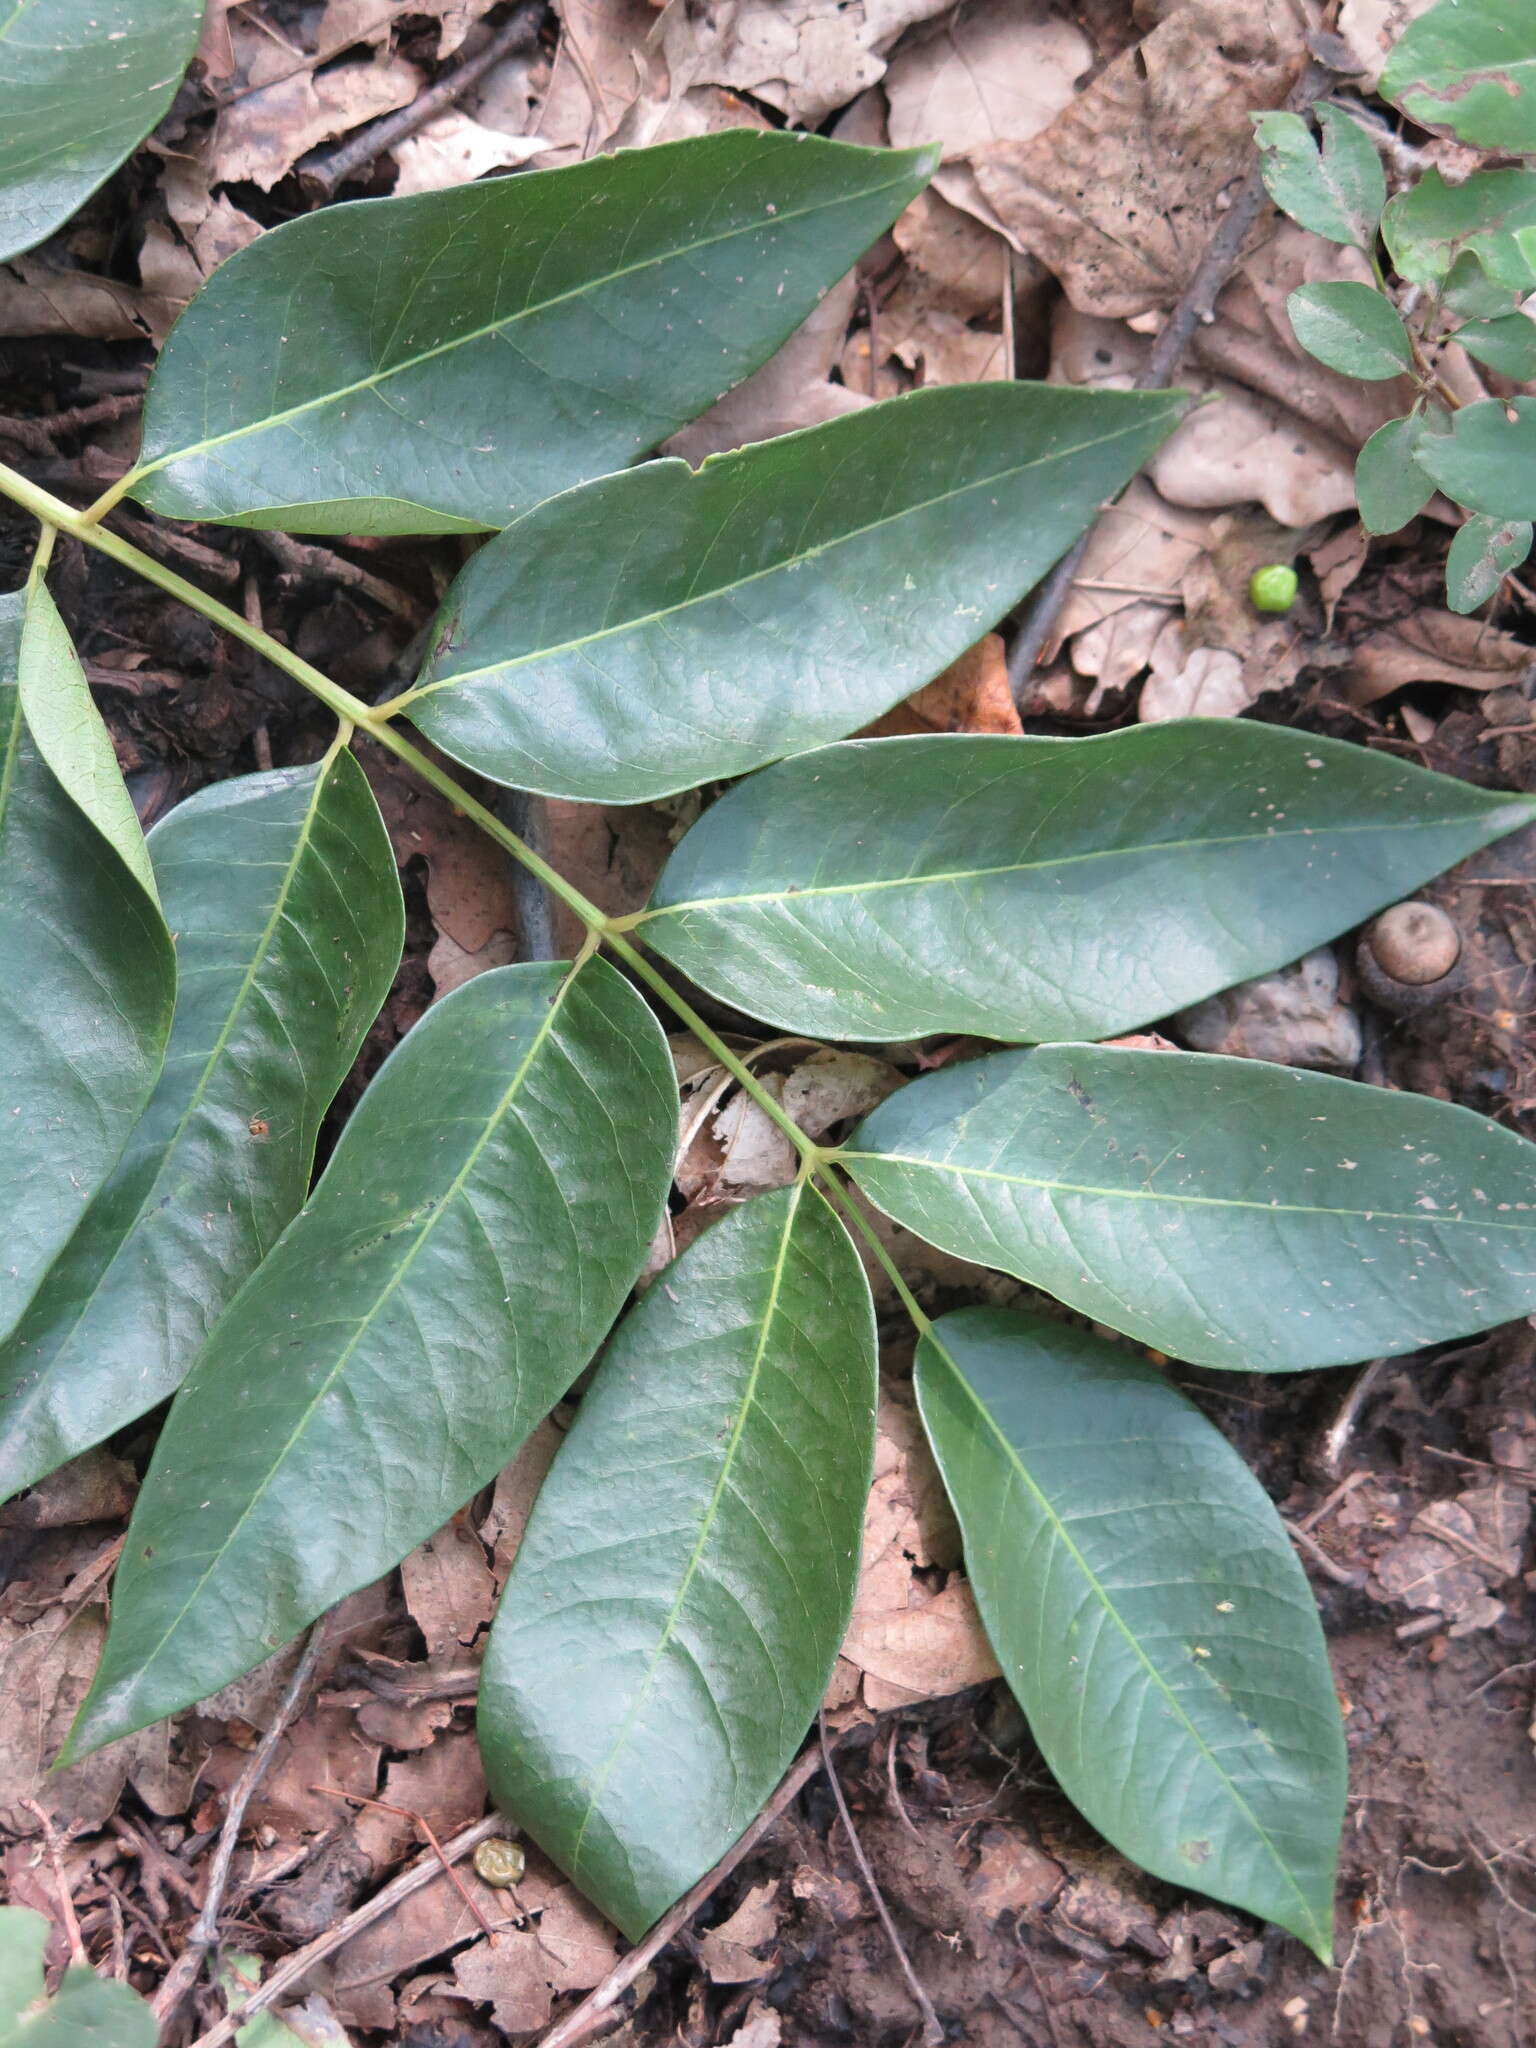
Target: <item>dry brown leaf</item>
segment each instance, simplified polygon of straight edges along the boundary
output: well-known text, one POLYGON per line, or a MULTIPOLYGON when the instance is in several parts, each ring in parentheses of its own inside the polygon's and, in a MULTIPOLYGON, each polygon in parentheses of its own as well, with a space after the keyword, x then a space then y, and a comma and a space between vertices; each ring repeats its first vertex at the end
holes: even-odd
POLYGON ((563 164, 593 153, 614 135, 643 89, 648 65, 646 42, 658 18, 648 0, 556 0, 561 29, 550 85, 540 111, 536 130, 545 146, 540 165, 563 164))
POLYGON ((0 1829, 15 1837, 37 1833, 39 1821, 20 1802, 36 1801, 61 1825, 76 1823, 89 1832, 101 1827, 115 1809, 132 1764, 146 1748, 145 1734, 108 1746, 58 1774, 49 1770, 92 1678, 106 1630, 103 1607, 91 1604, 74 1613, 64 1606, 47 1610, 26 1626, 0 1618, 0 1829))
POLYGON ((1073 100, 1077 81, 1091 66, 1094 50, 1079 28, 1056 13, 1048 0, 962 0, 951 12, 905 39, 890 63, 885 82, 892 144, 903 148, 937 140, 942 145, 942 163, 934 181, 937 194, 995 229, 1004 226, 980 192, 973 165, 978 154, 999 143, 1024 144, 1045 129, 1073 100))
POLYGON ((490 171, 528 162, 543 146, 536 136, 506 133, 483 124, 461 109, 449 108, 391 150, 398 169, 393 191, 395 196, 452 188, 478 179, 490 171))
POLYGON ((0 268, 0 337, 13 338, 72 335, 80 339, 141 341, 166 331, 180 309, 177 303, 158 298, 152 293, 76 270, 57 268, 34 257, 22 256, 0 268))
POLYGON ((894 224, 893 235, 909 266, 926 281, 930 303, 943 307, 960 320, 999 316, 1008 277, 1007 247, 1001 237, 967 212, 963 212, 930 188, 919 194, 894 224))
POLYGON ((939 676, 865 729, 866 736, 877 737, 956 732, 1019 735, 1023 730, 1008 681, 1005 645, 1000 634, 990 633, 963 654, 939 676))
POLYGON ((1364 85, 1374 88, 1388 54, 1409 23, 1427 11, 1436 0, 1343 0, 1337 24, 1337 31, 1360 70, 1364 85))
POLYGON ((1524 643, 1476 618, 1428 609, 1369 633, 1356 647, 1344 691, 1352 705, 1365 706, 1407 684, 1437 681, 1479 691, 1510 685, 1522 675, 1530 662, 1531 650, 1524 643))
POLYGON ((680 457, 696 467, 710 455, 801 428, 818 425, 868 404, 867 396, 829 381, 830 371, 839 358, 857 292, 857 281, 851 273, 828 291, 811 315, 763 366, 663 444, 661 453, 680 457))
POLYGON ((512 931, 500 930, 492 933, 484 946, 473 952, 468 951, 447 933, 440 933, 428 953, 426 965, 438 1000, 481 972, 514 962, 521 956, 517 938, 512 931))
POLYGON ((513 1460, 497 1475, 491 1505, 478 1533, 491 1552, 491 1571, 498 1592, 511 1568, 537 1494, 566 1433, 558 1418, 546 1417, 531 1434, 513 1460))
POLYGON ((206 162, 210 184, 249 182, 269 191, 307 151, 413 101, 425 81, 417 67, 394 55, 373 51, 354 61, 342 61, 321 71, 296 69, 307 53, 278 41, 271 30, 241 15, 232 24, 236 76, 249 91, 220 108, 207 148, 206 162))
POLYGON ((705 0, 701 6, 675 0, 662 11, 656 34, 670 69, 674 94, 684 85, 712 84, 736 92, 750 92, 801 125, 814 126, 883 78, 886 54, 905 29, 948 9, 952 0, 847 0, 832 8, 823 0, 705 0))
POLYGON ((454 1651, 468 1649, 489 1624, 495 1601, 495 1583, 481 1538, 457 1516, 404 1559, 400 1567, 406 1603, 424 1639, 429 1658, 438 1659, 454 1651))
POLYGON ((404 1811, 398 1815, 375 1806, 354 1809, 354 1832, 377 1872, 387 1870, 413 1850, 427 1846, 424 1836, 405 1812, 423 1819, 440 1840, 445 1840, 480 1816, 486 1808, 487 1789, 478 1747, 473 1733, 445 1733, 421 1752, 390 1763, 380 1799, 404 1811))
POLYGON ((704 1934, 699 1945, 698 1960, 714 1984, 738 1984, 759 1981, 775 1967, 776 1957, 764 1955, 775 1943, 779 1932, 778 1884, 775 1879, 753 1886, 728 1918, 704 1934))
POLYGON ((199 159, 177 154, 165 157, 160 182, 168 213, 190 249, 200 272, 205 276, 221 262, 256 239, 263 232, 258 222, 233 204, 225 194, 212 191, 205 164, 199 159))
POLYGON ((880 339, 883 351, 896 357, 921 386, 1005 380, 1013 374, 1003 333, 974 327, 934 302, 926 281, 911 276, 899 284, 881 310, 880 339))
POLYGON ((1125 688, 1147 668, 1170 616, 1166 608, 1156 602, 1134 601, 1078 634, 1071 644, 1071 664, 1078 673, 1096 678, 1096 685, 1084 706, 1084 716, 1097 717, 1109 695, 1125 688))
POLYGON ((20 1497, 0 1506, 0 1528, 56 1529, 127 1517, 136 1494, 137 1481, 132 1467, 103 1446, 70 1460, 20 1497))
POLYGON ((1157 722, 1172 718, 1199 717, 1236 717, 1248 708, 1253 698, 1243 678, 1243 665, 1237 654, 1226 649, 1198 648, 1189 651, 1177 669, 1165 674, 1154 672, 1142 689, 1138 703, 1138 718, 1143 722, 1157 722))
POLYGON ((1186 1045, 1199 1051, 1328 1071, 1353 1071, 1362 1056, 1362 1035, 1358 1016, 1340 997, 1340 967, 1332 948, 1322 947, 1273 974, 1252 978, 1181 1012, 1175 1022, 1186 1045))
MULTIPOLYGON (((396 2010, 391 1981, 413 1968, 460 1945, 479 1932, 479 1924, 445 1873, 401 1901, 390 1913, 345 1944, 332 1959, 324 1987, 343 2023, 391 2031, 396 2010)), ((499 1935, 493 1956, 511 1956, 534 1939, 516 1928, 517 1912, 508 1894, 477 1885, 477 1903, 499 1935)), ((549 2016, 547 2004, 541 2017, 528 2024, 535 2029, 549 2016)))
MULTIPOLYGON (((677 1185, 688 1203, 729 1203, 794 1181, 799 1165, 798 1154, 778 1125, 744 1091, 734 1090, 721 1097, 719 1110, 699 1121, 697 1110, 684 1112, 684 1129, 695 1132, 677 1169, 677 1185)), ((899 1086, 902 1077, 893 1066, 872 1056, 835 1047, 818 1047, 787 1073, 758 1072, 759 1082, 810 1138, 821 1139, 837 1124, 865 1115, 899 1086)))
MULTIPOLYGON (((460 1994, 475 2003, 490 2003, 496 2024, 508 2033, 533 2032, 547 2023, 555 1997, 566 1992, 589 1989, 601 1982, 616 1959, 617 1945, 609 1926, 566 1881, 534 1869, 517 1888, 518 1903, 536 1920, 523 1930, 499 1931, 494 1947, 482 1939, 454 1958, 453 1971, 460 1994)), ((479 1897, 506 1898, 480 1887, 479 1897)))
POLYGON ((1234 187, 1252 164, 1251 114, 1281 104, 1304 60, 1299 12, 1284 0, 1189 0, 1107 68, 1043 131, 1028 141, 995 143, 976 153, 975 171, 982 196, 1013 239, 1057 275, 1074 304, 1086 311, 1119 318, 1173 305, 1184 289, 1234 187))
POLYGON ((1188 507, 1211 509, 1258 501, 1282 526, 1305 527, 1354 505, 1353 460, 1347 448, 1288 409, 1223 379, 1188 374, 1182 379, 1187 389, 1205 385, 1215 402, 1196 406, 1148 464, 1149 475, 1167 500, 1188 507))
POLYGON ((780 2048, 783 2040, 783 2023, 779 2013, 759 2000, 755 2000, 750 2004, 744 2023, 732 2032, 721 2048, 780 2048))

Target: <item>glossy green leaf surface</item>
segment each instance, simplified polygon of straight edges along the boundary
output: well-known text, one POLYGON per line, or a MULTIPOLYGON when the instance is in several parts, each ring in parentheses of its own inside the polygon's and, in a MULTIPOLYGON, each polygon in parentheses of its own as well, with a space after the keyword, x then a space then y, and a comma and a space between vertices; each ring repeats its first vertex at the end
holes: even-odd
POLYGON ((1286 963, 1536 814, 1536 800, 1482 791, 1346 745, 1245 721, 1203 720, 1149 724, 1085 740, 944 736, 846 742, 764 771, 725 795, 685 837, 664 870, 638 935, 714 995, 786 1029, 821 1037, 884 1040, 949 1030, 1015 1040, 1109 1036, 1164 1016, 1233 982, 1286 963))
POLYGON ((1309 353, 1330 368, 1371 382, 1392 379, 1412 367, 1412 347, 1399 315, 1382 293, 1363 283, 1339 282, 1302 285, 1288 295, 1287 309, 1296 338, 1309 353))
POLYGON ((176 965, 170 933, 138 874, 59 783, 29 732, 17 679, 24 660, 53 668, 61 626, 46 594, 33 588, 33 624, 24 623, 29 600, 20 593, 0 597, 0 1097, 5 1107, 5 1180, 13 1193, 0 1268, 0 1337, 10 1330, 69 1237, 93 1193, 112 1170, 159 1075, 175 996, 176 965))
POLYGON ((0 2048, 155 2048, 160 2026, 145 2001, 124 1983, 103 1979, 87 1966, 67 1969, 52 2000, 45 1993, 44 1956, 51 1925, 44 1915, 22 1906, 0 1906, 0 2048))
POLYGON ((1183 398, 999 383, 932 389, 710 460, 696 473, 681 461, 658 462, 594 482, 537 507, 479 552, 451 589, 436 627, 435 650, 408 705, 413 723, 451 756, 501 782, 574 799, 633 803, 738 774, 856 729, 946 667, 1017 601, 1161 444, 1184 410, 1183 398))
POLYGON ((1100 1321, 1190 1362, 1235 1370, 1290 1371, 1407 1351, 1528 1313, 1536 1306, 1536 1147, 1472 1112, 1435 1100, 1258 1061, 1108 1047, 1064 1045, 998 1053, 923 1077, 883 1103, 849 1140, 847 1163, 862 1189, 883 1210, 939 1247, 1014 1274, 1100 1321))
POLYGON ((433 1007, 385 1063, 350 1119, 313 1195, 215 1328, 170 1413, 129 1527, 102 1664, 70 1738, 76 1754, 161 1717, 241 1675, 345 1595, 393 1566, 498 1471, 588 1361, 638 1272, 669 1185, 676 1126, 676 1088, 665 1038, 649 1009, 612 967, 593 958, 576 972, 563 963, 525 964, 482 973, 433 1007))
POLYGON ((1530 521, 1497 520, 1481 514, 1472 514, 1454 536, 1447 560, 1447 588, 1450 610, 1464 614, 1472 612, 1496 592, 1506 575, 1529 557, 1533 541, 1533 527, 1530 521))
POLYGON ((1337 243, 1372 250, 1386 196, 1385 174, 1376 149, 1360 125, 1331 104, 1319 107, 1320 144, 1307 122, 1293 112, 1273 112, 1256 117, 1254 124, 1265 186, 1277 206, 1308 230, 1337 243))
POLYGON ((1435 485, 1418 463, 1415 453, 1424 425, 1416 415, 1389 421, 1372 434, 1358 454, 1355 478, 1356 496, 1362 522, 1370 534, 1396 533, 1423 510, 1435 494, 1435 485))
POLYGON ((1516 153, 1536 153, 1536 15, 1523 0, 1443 0, 1408 24, 1392 50, 1380 79, 1380 92, 1421 125, 1447 127, 1464 143, 1516 153))
POLYGON ((217 1317, 305 1200, 320 1122, 385 998, 401 954, 404 912, 389 839, 362 770, 345 750, 320 764, 221 781, 177 806, 150 836, 167 915, 176 932, 181 985, 163 1074, 125 1152, 0 1353, 0 1498, 13 1493, 145 1412, 176 1388, 217 1317))
POLYGON ((172 330, 149 387, 137 498, 170 516, 314 532, 405 533, 499 529, 540 499, 628 463, 704 408, 766 358, 927 181, 935 152, 864 150, 807 136, 738 130, 438 192, 325 207, 265 235, 222 265, 172 330))
POLYGON ((1455 340, 1473 357, 1516 382, 1536 379, 1536 322, 1523 313, 1517 312, 1495 319, 1468 323, 1457 330, 1455 340))
POLYGON ((52 234, 123 161, 164 115, 196 47, 203 10, 202 0, 14 0, 0 31, 0 102, 6 110, 0 128, 0 262, 30 248, 52 234))
POLYGON ((1383 235, 1399 276, 1409 282, 1437 283, 1475 263, 1493 284, 1509 289, 1529 290, 1533 281, 1531 267, 1516 238, 1519 229, 1536 224, 1536 171, 1513 169, 1477 172, 1458 185, 1449 184, 1433 166, 1417 182, 1389 202, 1382 219, 1383 235))
POLYGON ((1341 1717, 1314 1600, 1274 1506, 1231 1445, 1197 1408, 1146 1363, 1084 1330, 1023 1313, 972 1307, 939 1318, 920 1345, 915 1376, 921 1413, 964 1535, 967 1572, 990 1640, 1047 1763, 1073 1802, 1118 1849, 1155 1874, 1286 1926, 1325 1960, 1331 1959, 1334 1871, 1348 1776, 1341 1717))
POLYGON ((851 1610, 873 1454, 876 1353, 872 1300, 857 1253, 823 1198, 801 1182, 732 1210, 665 1271, 619 1327, 537 1501, 493 1627, 481 1678, 477 1729, 494 1797, 634 1940, 741 1835, 788 1766, 823 1696, 851 1610))
POLYGON ((1454 414, 1451 432, 1424 441, 1417 452, 1420 464, 1439 487, 1464 507, 1504 520, 1536 520, 1536 398, 1519 397, 1507 402, 1492 399, 1465 406, 1454 414))

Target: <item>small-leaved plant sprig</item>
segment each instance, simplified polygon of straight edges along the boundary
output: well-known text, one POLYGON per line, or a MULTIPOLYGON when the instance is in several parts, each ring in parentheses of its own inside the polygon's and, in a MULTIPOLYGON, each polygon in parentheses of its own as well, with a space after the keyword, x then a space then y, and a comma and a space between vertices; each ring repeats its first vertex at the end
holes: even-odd
POLYGON ((1536 11, 1499 0, 1442 0, 1406 30, 1384 70, 1379 90, 1413 119, 1492 153, 1495 163, 1454 184, 1434 165, 1389 200, 1382 160, 1367 128, 1336 104, 1317 110, 1318 133, 1299 115, 1279 111, 1255 117, 1266 187, 1283 212, 1317 235, 1360 251, 1374 279, 1301 285, 1288 298, 1295 338, 1312 356, 1341 374, 1376 381, 1411 378, 1415 393, 1409 410, 1376 430, 1359 454, 1355 485, 1362 523, 1373 534, 1396 533, 1442 491, 1467 514, 1450 547, 1446 573, 1449 605, 1464 614, 1485 603, 1531 552, 1536 514, 1536 398, 1521 396, 1462 405, 1441 374, 1444 351, 1451 343, 1514 384, 1536 380, 1536 323, 1522 308, 1536 291, 1536 165, 1524 160, 1536 156, 1536 11))

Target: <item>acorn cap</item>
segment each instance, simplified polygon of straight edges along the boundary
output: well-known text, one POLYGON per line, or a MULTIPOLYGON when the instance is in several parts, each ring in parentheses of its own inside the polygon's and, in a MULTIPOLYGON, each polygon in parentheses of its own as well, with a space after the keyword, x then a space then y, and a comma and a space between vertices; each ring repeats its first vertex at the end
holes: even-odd
POLYGON ((1442 981, 1455 968, 1461 953, 1461 935, 1451 918, 1435 905, 1420 901, 1406 901, 1383 912, 1366 930, 1365 942, 1377 967, 1393 981, 1412 987, 1420 987, 1442 981))

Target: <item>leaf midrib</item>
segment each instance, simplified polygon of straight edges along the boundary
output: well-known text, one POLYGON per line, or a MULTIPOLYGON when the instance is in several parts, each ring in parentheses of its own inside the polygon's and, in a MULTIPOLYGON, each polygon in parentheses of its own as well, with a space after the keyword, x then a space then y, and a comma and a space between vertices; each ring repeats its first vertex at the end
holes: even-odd
POLYGON ((673 247, 660 254, 617 269, 426 349, 387 369, 380 370, 261 419, 171 451, 135 469, 129 481, 133 486, 170 465, 199 457, 228 444, 267 431, 361 393, 368 392, 439 357, 515 328, 519 322, 538 316, 628 278, 748 235, 874 198, 911 181, 910 170, 905 176, 815 204, 732 228, 729 232, 673 247))
POLYGON ((1307 1215, 1434 1228, 1452 1224, 1527 1233, 1536 1228, 1536 1223, 1504 1222, 1463 1211, 1420 1210, 1397 1212, 1376 1207, 1359 1208, 1254 1201, 1236 1197, 1187 1195, 1156 1190, 1075 1184, 903 1153, 847 1150, 838 1153, 840 1161, 868 1160, 924 1168, 930 1171, 1065 1194, 1222 1209, 1247 1209, 1266 1216, 1307 1215))
POLYGON ((696 1539, 680 1578, 678 1589, 625 1719, 596 1775, 584 1807, 571 1852, 571 1869, 578 1869, 585 1836, 610 1777, 651 1692, 713 1530, 749 1417, 755 1408, 757 1391, 772 1326, 779 1312, 790 1243, 805 1183, 798 1180, 791 1190, 762 1317, 757 1344, 740 1405, 696 1539))
POLYGON ((416 1235, 370 1307, 358 1319, 355 1330, 309 1401, 237 1520, 152 1650, 135 1660, 134 1685, 153 1667, 212 1577, 233 1550, 244 1527, 301 1438, 317 1408, 348 1364, 372 1324, 406 1277, 419 1251, 458 1198, 485 1148, 500 1127, 559 1016, 566 997, 586 961, 574 961, 554 993, 522 1059, 460 1169, 439 1202, 432 1206, 416 1235))
MULTIPOLYGON (((26 1408, 33 1407, 69 1355, 80 1329, 117 1267, 171 1167, 181 1141, 194 1114, 200 1108, 265 959, 274 934, 293 893, 299 866, 312 841, 315 816, 329 783, 332 764, 323 763, 270 914, 191 1095, 165 1141, 158 1164, 144 1196, 118 1236, 110 1256, 92 1288, 70 1320, 70 1329, 27 1393, 26 1408)), ((110 1182, 101 1191, 102 1198, 110 1195, 110 1182)), ((9 1346, 0 1346, 0 1359, 9 1346)))
POLYGON ((528 665, 559 659, 623 635, 639 632, 685 613, 692 607, 717 603, 765 579, 792 573, 806 563, 977 491, 984 491, 1040 467, 1064 461, 1145 430, 1146 420, 1143 416, 1102 435, 1053 450, 903 506, 899 510, 814 543, 804 544, 767 566, 649 612, 633 616, 584 635, 477 667, 434 677, 401 699, 401 710, 446 689, 468 688, 486 678, 498 679, 528 665))
MULTIPOLYGON (((918 874, 682 900, 659 904, 642 911, 634 920, 635 928, 653 920, 695 911, 722 911, 766 905, 796 904, 811 899, 870 894, 904 888, 949 886, 1075 866, 1105 859, 1131 859, 1159 853, 1200 852, 1219 848, 1297 839, 1326 840, 1379 833, 1417 833, 1427 829, 1425 820, 1404 820, 1400 823, 1380 821, 1356 825, 1301 827, 1109 846, 1045 859, 1001 864, 989 867, 918 874)), ((1429 829, 1444 830, 1487 824, 1491 811, 1431 819, 1429 829)))
POLYGON ((1315 1911, 1269 1833, 1196 1728, 1181 1703, 1145 1650, 1079 1549, 1060 1515, 953 1357, 930 1326, 927 1336, 1024 1486, 1034 1499, 1113 1626, 1117 1629, 1232 1801, 1251 1827, 1285 1883, 1300 1904, 1305 1922, 1325 1951, 1331 1949, 1330 1930, 1320 1926, 1315 1911))

